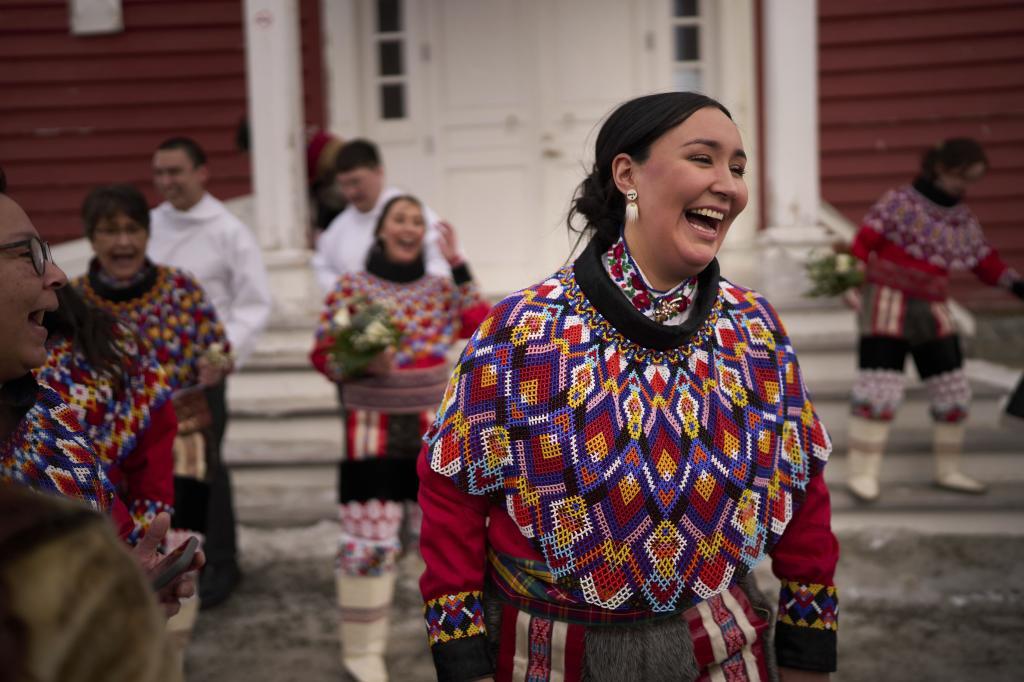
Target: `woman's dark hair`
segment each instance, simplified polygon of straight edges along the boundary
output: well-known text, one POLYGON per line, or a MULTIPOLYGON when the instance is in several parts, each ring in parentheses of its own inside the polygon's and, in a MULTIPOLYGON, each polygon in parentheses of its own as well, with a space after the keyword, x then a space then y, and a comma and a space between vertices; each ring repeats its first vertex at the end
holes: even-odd
POLYGON ((405 201, 413 203, 422 210, 422 202, 417 198, 411 195, 400 195, 392 198, 386 202, 381 211, 374 230, 374 235, 379 236, 385 220, 388 215, 395 204, 400 201, 405 201))
POLYGON ((709 107, 717 108, 731 119, 731 114, 721 103, 705 95, 689 92, 673 92, 648 95, 625 102, 612 112, 600 129, 595 146, 595 160, 592 170, 576 190, 566 222, 570 232, 579 233, 581 239, 589 232, 602 248, 608 248, 618 239, 625 209, 625 199, 612 180, 612 160, 621 153, 627 154, 640 164, 646 161, 652 144, 663 135, 683 122, 698 110, 709 107), (578 228, 573 221, 579 215, 586 223, 578 228))
POLYGON ((51 336, 61 336, 71 340, 75 352, 80 353, 94 370, 108 378, 118 393, 123 387, 123 380, 127 361, 129 370, 133 365, 133 358, 126 357, 116 341, 118 332, 126 336, 131 333, 112 315, 101 309, 89 305, 68 285, 57 290, 59 309, 44 314, 44 326, 51 336))
POLYGON ((149 231, 150 223, 148 204, 143 194, 134 186, 126 184, 113 184, 94 188, 87 196, 82 205, 81 213, 86 237, 91 239, 99 222, 103 220, 113 219, 118 213, 122 213, 149 231))
POLYGON ((4 194, 6 191, 7 182, 5 173, 2 167, 0 167, 0 194, 4 194))
POLYGON ((927 180, 934 180, 942 169, 953 171, 965 169, 979 162, 988 168, 988 160, 981 145, 975 140, 971 138, 949 138, 926 150, 921 159, 921 173, 927 180))

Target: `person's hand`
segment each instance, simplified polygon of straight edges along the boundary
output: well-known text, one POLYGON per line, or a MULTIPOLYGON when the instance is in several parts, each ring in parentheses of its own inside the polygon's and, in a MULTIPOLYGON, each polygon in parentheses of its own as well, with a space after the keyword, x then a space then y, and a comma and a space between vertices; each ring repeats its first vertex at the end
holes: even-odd
POLYGON ((378 376, 386 376, 392 371, 395 351, 391 346, 382 351, 370 361, 365 370, 370 374, 378 376))
MULTIPOLYGON (((134 558, 151 584, 156 577, 156 568, 164 556, 157 551, 170 529, 171 517, 165 512, 161 512, 153 519, 147 532, 131 551, 134 558)), ((205 563, 205 556, 202 550, 198 550, 194 556, 188 571, 182 573, 156 594, 167 618, 176 614, 180 609, 180 601, 195 595, 197 587, 197 572, 205 563)))
POLYGON ((456 235, 454 229, 451 224, 445 221, 439 221, 436 226, 439 233, 438 246, 442 254, 448 263, 450 267, 455 268, 463 263, 464 259, 459 249, 456 235))
POLYGON ((842 295, 842 298, 845 304, 853 310, 858 313, 861 311, 863 302, 861 293, 859 288, 854 287, 846 290, 842 295))
POLYGON ((829 673, 818 672, 789 668, 779 666, 780 682, 827 682, 831 679, 829 673))
POLYGON ((199 359, 197 363, 198 373, 198 383, 204 387, 209 388, 220 384, 224 379, 233 369, 233 361, 229 360, 216 363, 204 356, 199 359))

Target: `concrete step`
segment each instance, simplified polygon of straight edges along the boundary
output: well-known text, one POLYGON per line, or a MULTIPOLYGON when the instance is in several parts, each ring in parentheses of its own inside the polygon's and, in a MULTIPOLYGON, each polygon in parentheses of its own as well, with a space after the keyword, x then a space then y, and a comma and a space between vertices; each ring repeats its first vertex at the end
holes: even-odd
MULTIPOLYGON (((264 378, 258 393, 254 393, 242 375, 233 379, 229 387, 232 410, 225 455, 232 466, 261 466, 335 461, 341 452, 342 432, 333 385, 312 371, 278 372, 264 378)), ((967 446, 969 450, 1024 454, 1021 434, 1004 427, 1001 420, 1001 403, 1006 393, 987 384, 976 386, 968 421, 967 446)), ((906 400, 893 423, 888 451, 913 453, 930 452, 933 426, 928 410, 927 394, 918 382, 909 388, 906 400)), ((836 453, 844 453, 847 448, 849 409, 849 387, 837 384, 812 394, 818 414, 828 428, 836 453)))
MULTIPOLYGON (((334 414, 336 410, 336 391, 334 385, 307 364, 302 368, 291 369, 279 368, 273 371, 244 371, 232 377, 228 384, 228 400, 233 417, 277 417, 334 414)), ((856 372, 855 362, 849 354, 818 352, 805 354, 801 359, 804 380, 816 404, 831 401, 847 402, 856 372)), ((992 381, 971 377, 974 400, 1001 399, 1009 389, 993 385, 992 381)), ((908 403, 927 400, 926 389, 912 369, 908 367, 906 397, 908 403)), ((970 365, 967 372, 971 376, 970 365)))
MULTIPOLYGON (((1024 457, 1011 456, 1004 453, 975 452, 965 456, 963 466, 965 472, 991 485, 986 495, 965 495, 941 490, 931 485, 932 463, 930 455, 899 453, 884 460, 881 477, 883 493, 877 502, 870 504, 859 503, 847 493, 844 485, 846 464, 844 457, 834 457, 826 467, 826 478, 830 488, 833 512, 837 518, 847 514, 862 516, 935 512, 971 514, 985 512, 1012 511, 1018 515, 1024 512, 1024 457)), ((336 519, 336 462, 304 466, 234 468, 232 472, 237 513, 242 523, 258 526, 298 526, 336 519)))

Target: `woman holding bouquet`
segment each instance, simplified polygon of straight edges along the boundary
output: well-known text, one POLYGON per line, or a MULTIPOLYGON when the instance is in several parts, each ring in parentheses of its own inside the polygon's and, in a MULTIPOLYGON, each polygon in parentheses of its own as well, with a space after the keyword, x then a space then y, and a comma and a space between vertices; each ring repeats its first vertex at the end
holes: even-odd
MULTIPOLYGON (((173 548, 192 535, 202 536, 206 528, 208 487, 204 479, 210 441, 205 435, 212 425, 203 389, 219 385, 232 366, 225 354, 228 344, 226 334, 201 286, 190 274, 178 269, 153 263, 145 256, 149 235, 149 210, 143 195, 131 185, 112 185, 95 188, 83 202, 82 215, 85 233, 95 253, 87 273, 71 282, 86 304, 110 313, 141 339, 143 350, 165 371, 180 429, 174 443, 174 528, 168 536, 168 545, 173 548)), ((196 598, 187 603, 171 627, 182 644, 188 639, 198 606, 196 598)))
POLYGON ((748 196, 743 176, 747 162, 739 131, 724 106, 702 94, 675 92, 635 98, 612 112, 597 135, 594 166, 577 191, 571 217, 579 217, 590 242, 574 262, 497 304, 468 343, 448 386, 418 465, 423 518, 421 552, 427 567, 420 582, 434 663, 440 680, 766 680, 776 660, 786 682, 826 679, 836 662, 837 600, 832 578, 839 551, 830 527, 829 493, 822 474, 832 446, 805 390, 794 349, 773 307, 763 297, 720 276, 716 255, 748 196), (781 586, 772 657, 770 617, 749 574, 768 555, 781 586))
POLYGON ((866 214, 850 252, 865 263, 865 282, 859 294, 859 369, 852 393, 848 474, 848 488, 858 498, 869 502, 879 497, 879 472, 891 422, 903 398, 905 356, 910 353, 929 392, 934 430, 935 482, 941 487, 963 493, 983 493, 986 486, 960 472, 959 463, 971 395, 959 340, 948 305, 949 271, 969 270, 986 283, 1024 299, 1024 281, 986 241, 977 219, 962 199, 968 188, 984 176, 989 164, 981 146, 970 138, 948 139, 923 153, 920 174, 912 184, 887 191, 866 214))
POLYGON ((412 536, 418 536, 416 456, 422 446, 421 437, 432 421, 450 371, 445 355, 456 340, 470 336, 489 309, 480 297, 449 225, 439 224, 441 250, 452 269, 451 279, 425 273, 423 250, 426 228, 422 204, 412 196, 397 196, 384 205, 375 230, 376 239, 362 272, 342 275, 325 301, 311 356, 312 364, 338 387, 346 435, 339 471, 340 536, 337 581, 344 665, 348 672, 362 682, 388 679, 383 659, 395 576, 395 563, 401 548, 399 534, 405 505, 412 536))

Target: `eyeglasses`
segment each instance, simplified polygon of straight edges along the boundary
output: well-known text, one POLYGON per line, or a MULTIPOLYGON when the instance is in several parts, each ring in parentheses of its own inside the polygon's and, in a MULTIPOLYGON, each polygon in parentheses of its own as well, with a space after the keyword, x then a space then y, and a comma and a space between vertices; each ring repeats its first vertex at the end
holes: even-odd
POLYGON ((49 244, 35 235, 30 238, 6 244, 0 245, 0 250, 7 250, 28 247, 30 252, 33 265, 37 275, 42 276, 44 275, 47 263, 54 263, 49 244))

